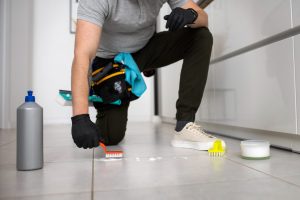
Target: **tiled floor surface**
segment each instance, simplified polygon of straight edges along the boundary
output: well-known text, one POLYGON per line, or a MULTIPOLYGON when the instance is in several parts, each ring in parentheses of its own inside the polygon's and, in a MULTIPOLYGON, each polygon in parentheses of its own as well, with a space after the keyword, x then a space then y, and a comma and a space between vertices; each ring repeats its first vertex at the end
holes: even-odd
POLYGON ((102 159, 103 153, 100 148, 92 150, 79 149, 73 144, 70 132, 70 126, 45 126, 44 131, 44 169, 35 171, 21 172, 16 170, 16 139, 15 130, 6 131, 0 130, 0 199, 35 200, 52 199, 56 200, 115 199, 129 200, 134 199, 179 199, 232 200, 254 200, 258 199, 265 200, 275 200, 300 199, 300 155, 275 149, 271 150, 271 159, 256 161, 242 160, 239 155, 239 147, 240 141, 227 138, 224 138, 228 146, 228 153, 222 158, 209 157, 206 152, 170 147, 170 141, 172 137, 173 125, 167 124, 156 125, 151 123, 129 123, 126 138, 119 146, 125 153, 125 157, 121 160, 109 161, 102 159))

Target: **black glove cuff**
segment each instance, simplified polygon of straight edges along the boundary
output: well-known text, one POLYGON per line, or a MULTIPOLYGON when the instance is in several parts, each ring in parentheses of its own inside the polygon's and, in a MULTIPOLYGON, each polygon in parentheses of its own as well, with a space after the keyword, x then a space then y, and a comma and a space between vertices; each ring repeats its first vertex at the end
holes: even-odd
POLYGON ((88 119, 86 118, 90 119, 90 118, 89 114, 80 114, 82 115, 78 115, 71 117, 72 123, 76 122, 83 119, 88 119))
POLYGON ((194 9, 190 8, 186 9, 191 12, 192 12, 192 13, 194 16, 194 18, 192 22, 195 22, 197 20, 198 16, 197 10, 196 12, 194 9))

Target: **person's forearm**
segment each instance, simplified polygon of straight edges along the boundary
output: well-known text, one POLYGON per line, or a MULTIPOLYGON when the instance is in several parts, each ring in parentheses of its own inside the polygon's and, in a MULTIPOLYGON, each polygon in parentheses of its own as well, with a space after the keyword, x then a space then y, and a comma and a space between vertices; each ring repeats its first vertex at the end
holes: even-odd
POLYGON ((95 57, 101 34, 101 27, 92 23, 82 20, 78 20, 77 24, 76 35, 76 39, 74 53, 74 58, 72 68, 72 91, 73 101, 72 99, 73 107, 73 116, 84 114, 88 114, 88 108, 89 104, 88 99, 89 91, 88 76, 90 61, 95 57))
POLYGON ((204 11, 200 9, 198 9, 194 10, 198 13, 198 17, 194 23, 195 24, 188 25, 192 28, 207 27, 208 27, 208 16, 204 11))
POLYGON ((189 0, 184 6, 181 7, 185 9, 191 8, 194 9, 197 13, 198 14, 198 18, 195 20, 193 24, 188 25, 189 27, 194 28, 204 27, 208 27, 208 16, 206 12, 195 3, 193 1, 189 0))
POLYGON ((88 56, 82 57, 84 56, 75 56, 73 61, 72 70, 72 82, 71 86, 72 88, 72 92, 73 116, 79 115, 82 114, 87 114, 88 112, 88 98, 89 92, 88 77, 88 73, 90 62, 88 56))

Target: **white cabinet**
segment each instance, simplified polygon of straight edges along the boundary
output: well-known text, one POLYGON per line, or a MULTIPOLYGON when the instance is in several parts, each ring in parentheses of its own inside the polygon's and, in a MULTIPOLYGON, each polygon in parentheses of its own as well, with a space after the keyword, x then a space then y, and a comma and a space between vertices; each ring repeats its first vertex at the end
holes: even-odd
MULTIPOLYGON (((293 39, 289 38, 233 57, 211 65, 207 83, 200 107, 196 115, 196 120, 216 124, 294 134, 300 133, 300 35, 295 38, 295 62, 293 55, 293 39), (296 100, 294 76, 295 77, 294 64, 296 62, 296 72, 297 98, 296 100), (298 129, 296 115, 298 111, 298 129)), ((214 58, 216 58, 287 30, 292 27, 291 14, 291 1, 293 6, 294 25, 300 22, 299 12, 300 8, 300 1, 296 0, 289 1, 283 0, 253 0, 249 1, 243 0, 228 0, 224 1, 214 1, 206 10, 209 15, 209 26, 214 36, 214 58)), ((178 90, 180 70, 180 64, 175 65, 162 71, 160 79, 161 112, 161 116, 174 118, 176 113, 175 104, 178 97, 178 90)))
POLYGON ((292 0, 292 6, 293 18, 293 22, 294 26, 299 26, 300 24, 300 1, 298 0, 292 0))
POLYGON ((224 1, 215 1, 209 6, 212 6, 208 12, 210 20, 210 24, 213 28, 212 30, 214 37, 214 58, 216 58, 238 49, 244 47, 273 35, 291 28, 291 20, 290 1, 284 0, 241 0, 228 0, 224 1))
POLYGON ((212 107, 214 113, 212 122, 216 123, 241 127, 258 129, 296 134, 295 104, 294 81, 293 54, 292 39, 287 39, 253 51, 252 51, 216 64, 214 67, 214 85, 215 89, 214 100, 212 107))
POLYGON ((296 80, 296 89, 297 109, 298 123, 297 121, 298 127, 298 131, 297 131, 300 136, 300 35, 299 35, 294 38, 295 44, 295 62, 296 80))

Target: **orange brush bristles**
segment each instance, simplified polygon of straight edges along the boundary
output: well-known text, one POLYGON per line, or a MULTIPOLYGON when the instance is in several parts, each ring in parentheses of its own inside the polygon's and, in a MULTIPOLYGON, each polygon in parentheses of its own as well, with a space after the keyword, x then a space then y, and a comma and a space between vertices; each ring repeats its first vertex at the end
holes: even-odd
POLYGON ((105 153, 105 157, 108 158, 122 158, 123 156, 123 151, 108 151, 106 147, 103 143, 100 143, 100 145, 104 151, 105 153))

